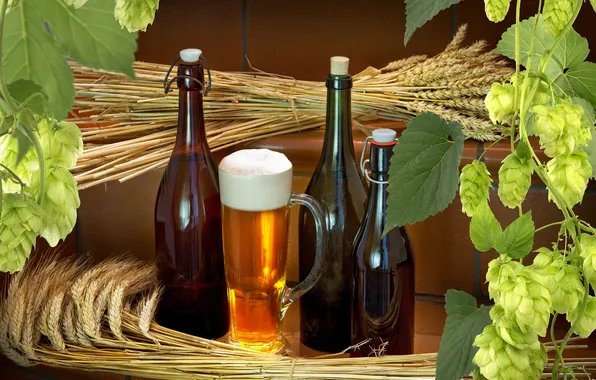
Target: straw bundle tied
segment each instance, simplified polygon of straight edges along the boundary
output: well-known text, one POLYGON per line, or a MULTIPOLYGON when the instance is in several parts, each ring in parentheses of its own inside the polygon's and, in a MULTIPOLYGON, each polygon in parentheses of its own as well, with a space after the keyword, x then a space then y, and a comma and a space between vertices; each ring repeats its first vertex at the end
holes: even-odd
POLYGON ((12 277, 6 298, 0 302, 0 350, 10 359, 21 366, 44 365, 77 369, 104 371, 160 379, 403 379, 435 376, 435 354, 372 357, 360 359, 331 356, 315 358, 295 358, 258 352, 184 334, 157 325, 153 319, 160 292, 152 263, 143 263, 129 257, 109 259, 94 266, 76 258, 54 259, 55 255, 46 255, 36 262, 30 259, 23 271, 12 277))
MULTIPOLYGON (((178 98, 177 89, 165 96, 162 83, 169 66, 139 62, 135 63, 136 80, 132 80, 122 75, 87 68, 73 62, 71 67, 75 77, 76 96, 72 119, 83 131, 85 150, 73 172, 81 190, 111 180, 124 181, 167 164, 175 138, 177 119, 178 98)), ((488 119, 484 103, 484 98, 491 84, 512 75, 512 71, 498 54, 486 51, 487 44, 483 41, 467 46, 461 46, 467 30, 464 25, 444 51, 435 57, 415 56, 393 62, 381 69, 370 67, 355 76, 352 94, 352 113, 355 125, 365 128, 362 123, 379 119, 407 121, 417 114, 428 111, 436 113, 448 121, 456 121, 461 124, 466 135, 480 140, 495 140, 499 133, 488 119)), ((326 103, 326 88, 322 82, 304 81, 263 72, 239 73, 212 71, 213 87, 204 99, 207 136, 212 152, 243 142, 265 137, 324 127, 326 103)))

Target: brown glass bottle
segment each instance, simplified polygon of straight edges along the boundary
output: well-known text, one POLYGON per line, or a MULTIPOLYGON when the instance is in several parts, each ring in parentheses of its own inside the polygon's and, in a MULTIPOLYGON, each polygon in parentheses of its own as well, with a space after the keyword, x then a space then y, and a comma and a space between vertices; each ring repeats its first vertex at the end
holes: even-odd
MULTIPOLYGON (((339 352, 350 346, 350 322, 351 294, 353 277, 352 256, 352 243, 364 214, 366 195, 366 185, 360 173, 355 157, 352 137, 351 96, 352 78, 346 71, 334 72, 332 58, 332 70, 326 81, 327 99, 326 127, 323 150, 306 192, 319 201, 327 210, 328 247, 323 260, 323 274, 315 286, 302 297, 300 335, 302 343, 316 350, 328 352, 339 352)), ((314 262, 316 241, 314 220, 306 210, 302 209, 300 214, 299 229, 299 272, 301 281, 307 276, 314 262)))
POLYGON ((374 136, 370 146, 370 180, 366 213, 354 243, 354 287, 352 307, 352 344, 358 344, 369 339, 367 344, 352 352, 350 356, 365 356, 383 354, 409 354, 413 353, 415 292, 414 285, 414 263, 407 234, 403 227, 391 230, 386 236, 382 237, 386 222, 387 190, 388 171, 394 145, 395 131, 385 130, 377 130, 379 138, 374 136))
MULTIPOLYGON (((229 314, 223 261, 220 199, 216 167, 210 154, 205 132, 202 86, 191 79, 178 77, 179 98, 178 129, 174 148, 160 185, 155 206, 155 237, 158 277, 165 289, 158 308, 157 322, 166 327, 190 334, 212 339, 225 335, 229 327, 229 314)), ((203 65, 199 62, 184 62, 178 65, 178 76, 192 77, 204 84, 203 65)))

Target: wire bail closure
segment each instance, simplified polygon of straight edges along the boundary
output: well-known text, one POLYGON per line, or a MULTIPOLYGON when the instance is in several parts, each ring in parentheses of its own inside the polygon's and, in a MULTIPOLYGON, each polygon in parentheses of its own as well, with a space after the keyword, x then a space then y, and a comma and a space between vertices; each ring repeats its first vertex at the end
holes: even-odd
MULTIPOLYGON (((378 184, 383 185, 388 184, 388 181, 381 181, 375 180, 370 177, 371 170, 366 168, 366 164, 370 162, 370 159, 364 159, 367 148, 367 146, 373 138, 372 136, 367 136, 364 142, 364 146, 361 154, 360 163, 360 168, 362 173, 368 181, 378 184)), ((394 141, 398 141, 397 137, 394 141)))
POLYGON ((172 91, 170 87, 173 82, 178 79, 183 78, 193 80, 201 86, 201 92, 205 97, 211 89, 211 85, 212 81, 211 78, 211 74, 208 62, 206 58, 201 55, 198 62, 203 62, 208 76, 208 83, 207 87, 201 82, 197 79, 189 76, 183 75, 177 75, 168 81, 168 79, 174 67, 180 59, 178 55, 169 68, 164 79, 163 85, 164 87, 164 93, 167 94, 172 91))

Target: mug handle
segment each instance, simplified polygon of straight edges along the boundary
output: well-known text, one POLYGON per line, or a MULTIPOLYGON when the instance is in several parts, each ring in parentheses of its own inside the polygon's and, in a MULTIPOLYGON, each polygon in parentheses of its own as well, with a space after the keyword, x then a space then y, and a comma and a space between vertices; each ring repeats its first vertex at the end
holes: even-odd
POLYGON ((321 206, 319 202, 309 195, 292 193, 290 199, 289 206, 301 205, 306 207, 313 215, 316 229, 316 248, 314 264, 309 274, 303 281, 293 288, 286 287, 283 294, 282 301, 282 309, 288 306, 307 292, 314 286, 321 276, 323 271, 323 257, 327 249, 327 237, 328 233, 324 210, 321 206))

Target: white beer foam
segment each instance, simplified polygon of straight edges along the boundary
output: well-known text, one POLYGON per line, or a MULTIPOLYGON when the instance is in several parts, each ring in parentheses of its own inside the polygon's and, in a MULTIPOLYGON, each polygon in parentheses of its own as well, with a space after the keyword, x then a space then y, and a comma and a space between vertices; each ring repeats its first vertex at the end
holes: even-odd
POLYGON ((235 152, 227 156, 220 162, 219 167, 220 196, 222 204, 235 209, 247 211, 260 211, 277 209, 287 205, 291 194, 292 178, 292 164, 284 154, 266 149, 248 149, 235 152))

